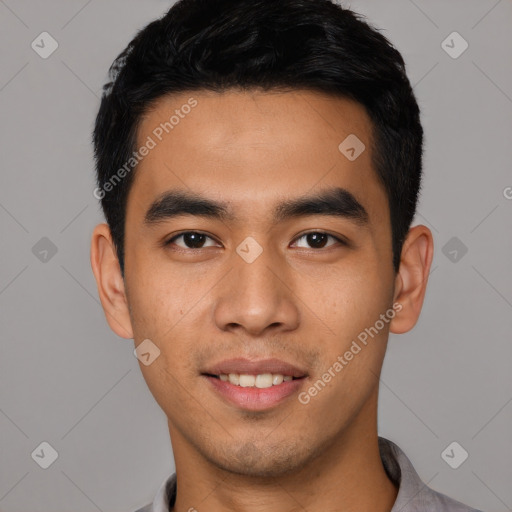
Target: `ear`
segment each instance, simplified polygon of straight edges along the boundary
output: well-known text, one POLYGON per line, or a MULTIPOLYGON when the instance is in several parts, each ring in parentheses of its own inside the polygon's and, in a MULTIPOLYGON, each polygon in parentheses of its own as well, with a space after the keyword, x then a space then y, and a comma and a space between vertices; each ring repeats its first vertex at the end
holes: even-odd
POLYGON ((96 226, 92 235, 90 256, 92 269, 96 280, 99 295, 104 312, 108 323, 111 329, 119 336, 128 339, 133 337, 133 332, 125 292, 124 281, 121 272, 120 267, 115 248, 108 225, 104 223, 96 226))
POLYGON ((433 255, 433 237, 431 232, 425 225, 419 225, 411 228, 408 233, 402 248, 400 266, 395 281, 394 303, 398 303, 402 306, 390 323, 390 332, 397 334, 402 334, 412 329, 417 322, 423 303, 433 255))

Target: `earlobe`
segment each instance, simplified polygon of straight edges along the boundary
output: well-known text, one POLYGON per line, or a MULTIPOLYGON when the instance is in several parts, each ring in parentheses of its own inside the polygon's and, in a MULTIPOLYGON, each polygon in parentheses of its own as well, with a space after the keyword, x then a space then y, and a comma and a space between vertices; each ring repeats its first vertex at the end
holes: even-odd
POLYGON ((410 229, 402 249, 400 265, 395 282, 395 301, 403 306, 400 311, 393 319, 390 324, 390 331, 396 334, 402 334, 412 329, 418 320, 424 300, 433 254, 433 239, 431 231, 425 225, 418 225, 410 229))
POLYGON ((90 255, 91 265, 96 281, 100 300, 108 323, 111 329, 119 336, 128 339, 133 338, 133 333, 125 291, 124 282, 121 272, 117 256, 108 225, 104 223, 96 226, 92 234, 90 255))

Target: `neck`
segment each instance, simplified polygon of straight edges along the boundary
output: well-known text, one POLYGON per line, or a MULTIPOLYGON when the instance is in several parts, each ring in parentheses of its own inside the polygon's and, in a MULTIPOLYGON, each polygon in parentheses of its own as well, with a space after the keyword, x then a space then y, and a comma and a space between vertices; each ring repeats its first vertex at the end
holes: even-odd
POLYGON ((199 454, 180 433, 169 425, 176 466, 177 482, 177 493, 175 505, 171 512, 191 512, 205 510, 212 512, 223 512, 235 510, 239 512, 279 512, 283 510, 317 512, 328 510, 339 510, 345 512, 390 512, 396 499, 397 489, 389 479, 383 467, 378 445, 376 414, 377 408, 377 396, 373 396, 365 405, 354 422, 333 440, 312 460, 293 473, 285 473, 277 477, 257 477, 232 473, 216 466, 199 454))

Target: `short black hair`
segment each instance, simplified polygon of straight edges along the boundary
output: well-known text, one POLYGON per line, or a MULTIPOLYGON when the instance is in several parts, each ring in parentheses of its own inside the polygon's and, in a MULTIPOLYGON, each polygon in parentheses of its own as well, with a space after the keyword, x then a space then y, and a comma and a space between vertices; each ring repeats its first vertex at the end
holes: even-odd
POLYGON ((399 52, 380 32, 365 21, 363 16, 328 0, 180 0, 164 15, 141 30, 114 61, 109 70, 109 82, 105 84, 93 134, 94 153, 98 186, 94 195, 99 199, 111 232, 121 270, 124 278, 124 242, 127 199, 136 168, 132 158, 133 172, 125 172, 135 149, 139 122, 155 101, 167 94, 206 90, 223 92, 231 89, 273 91, 309 90, 354 100, 364 106, 372 122, 372 160, 377 174, 387 193, 390 212, 394 271, 398 272, 402 247, 414 216, 421 186, 423 139, 419 108, 406 73, 404 60, 399 52))

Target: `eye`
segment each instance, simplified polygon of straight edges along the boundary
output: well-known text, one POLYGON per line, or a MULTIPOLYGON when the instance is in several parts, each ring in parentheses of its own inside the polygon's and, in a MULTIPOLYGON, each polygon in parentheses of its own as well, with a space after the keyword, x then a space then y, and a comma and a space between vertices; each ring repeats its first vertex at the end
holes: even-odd
POLYGON ((345 241, 340 238, 334 236, 327 233, 318 231, 309 232, 302 235, 296 239, 298 241, 304 239, 307 244, 310 244, 311 247, 307 247, 305 248, 321 249, 325 247, 329 247, 335 244, 326 245, 328 239, 330 238, 342 245, 348 245, 345 241))
POLYGON ((199 249, 210 246, 215 246, 216 242, 210 237, 206 234, 194 231, 190 231, 188 232, 184 232, 174 236, 165 242, 164 245, 166 246, 174 244, 181 248, 186 249, 199 249), (205 241, 211 240, 213 243, 209 245, 205 245, 205 241), (182 239, 182 243, 176 243, 176 241, 182 239))

